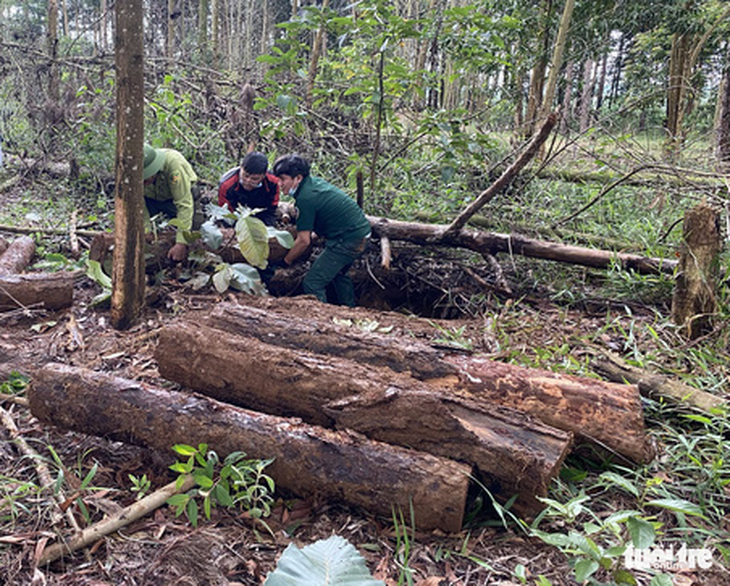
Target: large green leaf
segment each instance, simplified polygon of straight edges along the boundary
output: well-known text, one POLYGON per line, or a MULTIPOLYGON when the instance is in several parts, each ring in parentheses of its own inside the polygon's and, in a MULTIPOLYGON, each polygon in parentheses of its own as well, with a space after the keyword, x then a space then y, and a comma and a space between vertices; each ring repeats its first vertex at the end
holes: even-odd
POLYGON ((243 216, 238 219, 235 229, 240 250, 247 262, 255 267, 262 268, 266 268, 269 254, 269 244, 267 226, 259 219, 252 216, 243 216))
POLYGON ((366 566, 364 559, 354 546, 342 537, 335 535, 325 540, 321 540, 301 549, 290 543, 280 558, 276 568, 266 579, 265 586, 385 586, 383 582, 373 579, 366 566))

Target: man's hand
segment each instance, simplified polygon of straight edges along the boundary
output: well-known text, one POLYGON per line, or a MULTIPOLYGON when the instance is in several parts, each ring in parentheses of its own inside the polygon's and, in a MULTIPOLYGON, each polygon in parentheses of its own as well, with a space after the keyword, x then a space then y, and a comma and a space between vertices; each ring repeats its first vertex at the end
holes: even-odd
POLYGON ((176 262, 180 262, 186 260, 188 256, 188 246, 184 243, 177 243, 173 246, 172 246, 168 252, 168 258, 176 262))

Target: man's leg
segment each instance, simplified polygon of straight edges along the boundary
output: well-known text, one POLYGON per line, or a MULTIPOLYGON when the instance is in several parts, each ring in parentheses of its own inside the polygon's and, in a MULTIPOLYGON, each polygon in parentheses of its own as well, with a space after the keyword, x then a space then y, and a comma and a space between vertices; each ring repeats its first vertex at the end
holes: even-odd
POLYGON ((326 290, 327 284, 332 283, 340 304, 355 307, 354 285, 347 273, 355 260, 361 255, 365 247, 365 239, 355 241, 343 242, 335 241, 326 243, 324 250, 314 263, 305 277, 303 284, 305 293, 314 294, 322 301, 327 302, 326 290))
POLYGON ((351 255, 341 250, 337 250, 336 247, 326 245, 325 248, 315 261, 305 277, 303 283, 304 292, 308 294, 314 294, 321 302, 327 302, 326 289, 327 285, 334 280, 343 269, 348 270, 353 261, 351 255))

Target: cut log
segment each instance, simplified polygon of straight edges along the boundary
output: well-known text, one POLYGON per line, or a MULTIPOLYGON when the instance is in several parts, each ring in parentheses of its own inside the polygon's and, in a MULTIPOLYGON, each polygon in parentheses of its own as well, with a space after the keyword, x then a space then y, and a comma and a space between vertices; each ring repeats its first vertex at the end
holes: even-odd
POLYGON ((640 464, 649 461, 654 457, 653 449, 646 433, 639 391, 636 385, 617 384, 589 378, 572 376, 535 369, 529 369, 477 357, 451 356, 446 359, 461 369, 463 375, 461 385, 474 399, 510 407, 530 414, 548 425, 571 432, 576 436, 576 443, 587 441, 640 464))
POLYGON ((637 384, 641 394, 656 400, 664 399, 678 405, 697 409, 709 414, 715 410, 727 408, 727 403, 720 397, 685 384, 670 377, 642 369, 629 364, 614 353, 603 350, 603 354, 592 359, 591 366, 596 372, 607 379, 615 382, 637 384))
POLYGON ((61 309, 71 306, 73 302, 74 282, 79 272, 64 272, 62 273, 32 273, 0 276, 0 311, 7 311, 21 308, 55 310, 61 309))
POLYGON ((557 474, 571 442, 570 435, 537 423, 518 411, 464 400, 454 389, 442 390, 385 368, 376 369, 349 360, 265 344, 254 338, 230 335, 193 319, 168 326, 161 331, 155 354, 161 376, 222 401, 274 415, 301 418, 310 423, 328 427, 344 427, 367 435, 371 438, 414 448, 475 465, 506 499, 519 492, 522 511, 534 512, 539 506, 534 497, 546 495, 548 484, 557 474))
POLYGON ((597 268, 607 268, 618 262, 624 269, 631 269, 643 274, 672 273, 677 265, 677 261, 642 256, 536 240, 519 234, 505 234, 468 230, 463 230, 452 237, 444 240, 444 232, 447 226, 399 221, 373 216, 369 218, 374 235, 387 237, 392 241, 406 241, 425 246, 454 246, 472 250, 481 254, 507 253, 597 268))
MULTIPOLYGON (((626 385, 526 368, 469 356, 444 356, 436 359, 458 368, 458 377, 448 376, 427 383, 435 391, 465 394, 482 403, 502 405, 528 413, 548 425, 563 430, 638 462, 649 460, 653 453, 646 436, 639 392, 635 385, 626 385)), ((268 407, 260 403, 251 408, 265 410, 279 404, 282 409, 292 409, 295 401, 298 412, 291 415, 318 417, 319 424, 332 425, 317 407, 327 401, 385 388, 390 385, 413 389, 412 384, 387 378, 383 370, 356 370, 348 365, 351 381, 336 368, 325 367, 336 363, 318 358, 302 359, 295 350, 304 346, 292 338, 290 348, 295 351, 282 360, 284 350, 261 350, 257 357, 245 356, 248 346, 243 336, 232 335, 236 327, 221 322, 221 316, 228 314, 232 317, 246 311, 245 306, 230 313, 228 305, 222 305, 207 324, 232 334, 219 341, 220 335, 212 332, 200 337, 199 348, 191 349, 189 358, 175 357, 176 344, 185 345, 184 336, 162 331, 170 337, 169 356, 158 346, 158 359, 163 375, 203 392, 234 393, 248 392, 240 374, 244 372, 253 389, 264 384, 263 399, 275 402, 268 407), (195 362, 195 353, 214 346, 228 358, 224 361, 202 360, 195 362), (304 379, 313 381, 299 393, 293 394, 284 389, 304 379), (284 372, 281 391, 267 381, 270 376, 278 377, 284 372), (228 371, 223 382, 211 382, 218 378, 214 370, 219 367, 228 371), (316 360, 324 363, 315 380, 311 368, 316 360), (238 345, 236 350, 225 350, 228 343, 238 345), (359 390, 347 393, 347 389, 354 389, 357 382, 359 390), (227 363, 240 363, 238 370, 227 363), (197 369, 205 372, 200 375, 190 372, 197 369), (332 389, 324 397, 322 389, 332 389), (308 407, 300 404, 312 399, 308 407), (262 379, 254 381, 250 376, 262 379)), ((290 313, 306 316, 310 322, 315 314, 318 324, 341 317, 356 321, 374 313, 361 308, 347 309, 315 303, 317 310, 307 298, 279 299, 250 298, 247 303, 264 310, 273 323, 280 320, 297 321, 290 313)), ((396 314, 383 314, 383 326, 393 327, 393 334, 369 334, 369 338, 379 336, 395 346, 409 333, 396 314)), ((265 328, 258 333, 249 321, 249 334, 268 341, 265 328)), ((190 336, 205 319, 201 317, 189 323, 190 336)), ((327 353, 328 344, 321 340, 317 342, 318 353, 327 353)), ((337 344, 332 344, 330 356, 338 356, 337 344)), ((366 345, 361 353, 349 348, 352 357, 365 354, 366 345)), ((223 400, 237 401, 234 396, 217 395, 223 400)), ((357 337, 353 332, 348 343, 354 345, 357 337)))
POLYGON ((304 348, 311 352, 343 358, 378 367, 386 367, 397 372, 406 372, 418 379, 424 380, 457 375, 457 368, 442 359, 443 353, 424 343, 403 337, 383 335, 357 328, 357 321, 340 319, 340 325, 336 322, 312 321, 291 313, 274 313, 253 307, 222 303, 217 305, 204 321, 208 325, 234 336, 250 336, 270 345, 288 348, 304 348), (352 328, 342 322, 353 324, 352 328))
POLYGON ((513 509, 525 516, 533 516, 545 507, 537 497, 546 497, 551 481, 557 477, 563 461, 571 446, 572 435, 542 424, 520 412, 494 405, 486 405, 456 397, 425 391, 406 391, 390 388, 367 396, 355 396, 325 405, 324 410, 333 416, 339 428, 353 429, 375 439, 397 445, 408 446, 426 452, 473 464, 492 493, 503 500, 519 494, 513 509))
POLYGON ((679 266, 672 302, 672 321, 681 328, 688 338, 695 339, 711 330, 713 317, 717 310, 717 288, 719 268, 719 257, 722 247, 722 238, 719 212, 704 202, 686 212, 683 227, 683 242, 681 248, 679 266))
POLYGON ((319 496, 362 507, 378 515, 391 516, 393 507, 400 507, 406 515, 412 503, 418 529, 438 528, 451 533, 461 528, 471 470, 469 466, 420 452, 366 439, 362 436, 329 430, 224 404, 208 398, 165 390, 86 369, 50 363, 37 371, 28 395, 32 414, 42 422, 64 428, 148 447, 168 453, 175 443, 207 444, 221 456, 241 449, 254 459, 276 458, 267 470, 280 488, 304 497, 319 496))
POLYGON ((23 236, 14 240, 10 244, 0 257, 0 276, 16 274, 20 273, 30 264, 36 249, 35 242, 30 236, 23 236))

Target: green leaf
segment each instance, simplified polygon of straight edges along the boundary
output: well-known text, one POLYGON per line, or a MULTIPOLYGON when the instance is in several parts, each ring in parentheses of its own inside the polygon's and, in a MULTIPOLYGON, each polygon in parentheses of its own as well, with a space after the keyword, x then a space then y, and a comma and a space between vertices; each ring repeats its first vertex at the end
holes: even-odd
POLYGON ((213 220, 209 220, 202 224, 200 228, 200 231, 203 242, 208 249, 213 250, 217 250, 221 247, 223 239, 223 234, 221 230, 213 220))
POLYGON ((215 289, 220 293, 225 292, 229 287, 231 279, 231 270, 229 265, 223 265, 213 276, 212 278, 215 289))
POLYGON ((235 228, 236 233, 240 250, 247 262, 255 267, 262 268, 266 268, 269 254, 269 243, 267 227, 260 219, 252 216, 241 216, 237 222, 235 228))
POLYGON ((664 499, 656 499, 648 502, 647 505, 651 505, 681 513, 694 516, 705 517, 701 509, 698 505, 682 499, 671 499, 668 498, 664 499))
POLYGON ((196 527, 198 522, 199 510, 197 503, 194 499, 190 498, 187 504, 186 511, 187 516, 193 527, 196 527))
POLYGON ((175 444, 172 449, 178 454, 186 457, 193 456, 198 451, 194 447, 184 444, 175 444))
POLYGON ((598 570, 599 566, 598 562, 591 560, 584 560, 579 561, 575 566, 574 570, 575 572, 575 578, 577 582, 582 583, 586 581, 590 576, 598 570))
POLYGON ((362 556, 353 545, 340 536, 335 535, 327 539, 318 541, 301 549, 297 548, 294 544, 290 544, 283 553, 274 571, 267 576, 264 586, 309 586, 316 584, 331 586, 342 584, 350 586, 385 586, 383 582, 372 578, 362 556))
POLYGON ((230 271, 231 277, 230 282, 230 286, 238 290, 255 295, 262 295, 265 289, 263 283, 257 270, 250 266, 244 263, 236 263, 230 266, 230 271))
POLYGON ((667 574, 656 574, 652 579, 649 586, 673 586, 674 582, 671 576, 667 574))
POLYGON ((171 470, 179 473, 184 474, 188 473, 192 470, 192 466, 186 463, 181 462, 177 462, 169 467, 171 470))
POLYGON ((284 230, 279 230, 274 227, 267 226, 267 234, 268 238, 276 238, 277 242, 283 247, 288 249, 292 248, 294 243, 294 239, 293 235, 289 232, 284 230))
POLYGON ((212 479, 208 476, 204 474, 194 474, 194 478, 197 485, 204 489, 212 488, 214 483, 212 479))
POLYGON ((80 488, 83 490, 87 488, 93 479, 96 474, 98 470, 98 463, 95 463, 91 469, 87 474, 81 483, 80 488))
POLYGON ((222 506, 226 507, 230 507, 234 506, 234 503, 227 488, 221 484, 217 484, 215 488, 214 493, 216 499, 222 506))
POLYGON ((605 472, 598 477, 623 489, 634 496, 639 497, 639 491, 635 485, 628 479, 618 474, 611 472, 605 472))
POLYGON ((101 286, 102 288, 111 290, 112 286, 112 281, 110 277, 104 273, 102 266, 98 261, 89 259, 87 262, 87 268, 86 275, 92 280, 101 286))
POLYGON ((627 520, 627 526, 633 546, 638 549, 644 549, 652 545, 655 540, 655 531, 653 525, 646 520, 636 517, 632 517, 627 520))

